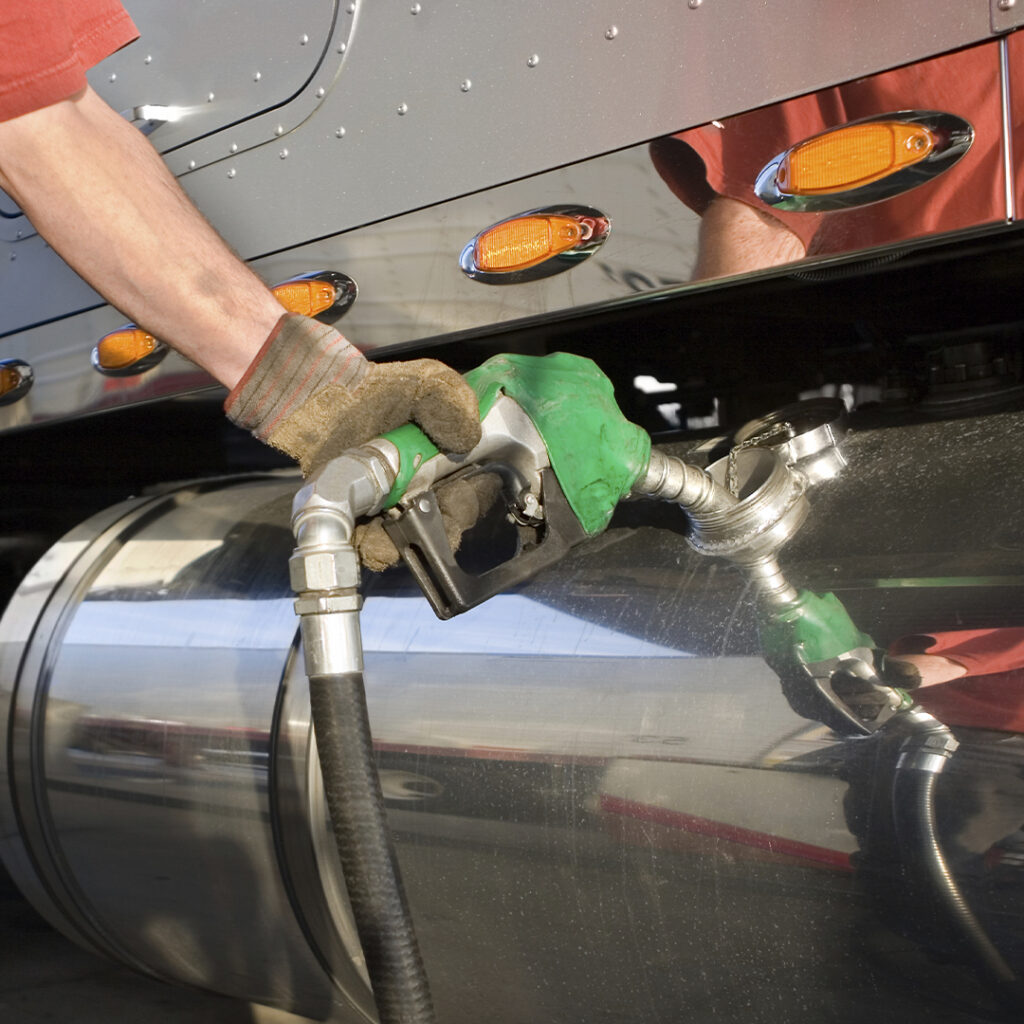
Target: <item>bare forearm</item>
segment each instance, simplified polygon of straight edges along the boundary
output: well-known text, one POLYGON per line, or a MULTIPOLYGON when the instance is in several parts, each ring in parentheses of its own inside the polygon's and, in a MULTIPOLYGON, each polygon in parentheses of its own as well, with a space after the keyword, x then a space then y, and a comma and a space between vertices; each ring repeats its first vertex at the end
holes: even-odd
POLYGON ((235 384, 265 340, 283 311, 267 287, 236 257, 186 197, 147 140, 88 89, 74 98, 14 120, 0 123, 0 184, 20 205, 39 232, 70 265, 123 314, 185 355, 230 388, 235 384))
POLYGON ((703 215, 700 230, 699 257, 693 275, 694 279, 712 278, 737 274, 799 260, 805 256, 805 247, 800 238, 777 219, 738 200, 719 195, 712 201, 703 215))

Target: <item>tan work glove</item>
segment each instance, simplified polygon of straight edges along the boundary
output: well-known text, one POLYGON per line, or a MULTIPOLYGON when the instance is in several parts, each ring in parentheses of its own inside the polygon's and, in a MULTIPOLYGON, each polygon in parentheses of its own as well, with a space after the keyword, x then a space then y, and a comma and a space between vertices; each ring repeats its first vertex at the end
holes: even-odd
MULTIPOLYGON (((441 483, 435 492, 446 535, 453 553, 458 550, 463 534, 487 513, 501 492, 502 480, 496 473, 481 473, 465 478, 461 478, 441 483)), ((353 541, 363 565, 378 573, 400 562, 400 554, 384 528, 382 518, 378 516, 356 527, 353 541)))
POLYGON ((381 364, 371 363, 335 329, 299 314, 284 314, 263 347, 223 405, 229 420, 298 461, 304 475, 347 450, 413 420, 441 450, 461 453, 471 450, 481 438, 477 397, 458 372, 432 358, 381 364))

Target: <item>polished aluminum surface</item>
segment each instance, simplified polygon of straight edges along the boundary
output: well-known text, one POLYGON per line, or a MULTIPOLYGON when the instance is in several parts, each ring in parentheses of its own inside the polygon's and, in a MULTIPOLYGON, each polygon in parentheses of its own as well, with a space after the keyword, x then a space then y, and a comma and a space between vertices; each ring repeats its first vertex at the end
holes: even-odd
MULTIPOLYGON (((582 22, 576 8, 533 3, 518 13, 513 32, 505 11, 483 5, 465 17, 452 5, 431 5, 414 18, 403 8, 363 4, 330 10, 320 3, 239 13, 229 0, 203 3, 202 47, 191 43, 191 20, 160 0, 135 0, 144 39, 105 61, 92 78, 117 109, 180 105, 185 117, 164 123, 151 135, 213 223, 270 285, 317 267, 336 267, 358 280, 362 295, 345 320, 346 333, 364 349, 382 349, 586 307, 630 302, 638 294, 695 285, 700 217, 682 204, 652 167, 648 140, 765 104, 793 94, 985 38, 990 31, 983 0, 916 1, 887 7, 881 32, 878 12, 865 3, 824 4, 803 0, 746 11, 740 20, 719 1, 694 8, 668 0, 624 13, 590 5, 582 22), (567 203, 594 205, 615 221, 615 231, 596 257, 558 277, 497 290, 481 288, 458 270, 458 257, 468 237, 520 210, 567 203), (798 61, 783 60, 794 33, 814 42, 798 61), (541 40, 573 38, 574 46, 551 52, 541 40), (468 75, 451 76, 463 62, 489 67, 468 75), (414 90, 419 97, 400 118, 394 110, 414 90), (557 102, 567 78, 573 82, 572 101, 557 102), (531 69, 522 54, 542 57, 531 69), (504 116, 510 99, 517 118, 504 116)), ((36 367, 38 385, 28 400, 0 412, 0 431, 211 387, 209 377, 175 355, 140 377, 100 381, 87 365, 95 341, 123 322, 16 214, 0 203, 0 235, 9 250, 0 261, 0 358, 21 358, 36 367)), ((996 125, 948 175, 975 188, 983 180, 999 195, 999 210, 952 224, 957 231, 1005 223, 1007 189, 996 125)), ((759 139, 757 168, 794 139, 759 139)), ((990 96, 999 105, 998 59, 993 56, 990 96)), ((922 108, 921 98, 908 95, 899 105, 922 108)), ((859 248, 857 231, 840 250, 859 248)), ((979 124, 974 108, 959 113, 979 124)), ((907 241, 899 231, 885 245, 907 241)))
MULTIPOLYGON (((27 604, 13 603, 1 654, 11 770, 1 812, 4 862, 19 877, 26 858, 40 874, 19 879, 27 894, 75 939, 151 974, 320 1017, 332 1006, 362 1006, 350 1019, 370 1019, 372 1004, 352 958, 334 955, 336 987, 329 982, 317 959, 324 954, 305 937, 312 927, 293 904, 292 879, 281 863, 309 863, 309 830, 290 818, 306 797, 307 767, 290 767, 287 751, 309 733, 308 713, 282 720, 282 676, 294 655, 296 625, 291 598, 268 593, 267 575, 281 581, 291 541, 286 521, 294 482, 271 481, 242 487, 253 514, 243 526, 226 508, 236 500, 231 491, 199 486, 130 505, 107 530, 83 531, 61 544, 21 588, 27 604), (63 652, 28 642, 22 613, 40 608, 44 628, 52 627, 63 652), (225 557, 235 566, 211 590, 200 583, 203 569, 225 557), (41 687, 10 686, 17 664, 41 674, 41 687), (231 550, 239 529, 256 542, 258 555, 231 550), (90 593, 75 614, 69 614, 68 597, 90 593), (161 611, 151 630, 139 620, 159 604, 161 611), (182 661, 168 653, 179 646, 193 652, 182 661), (119 672, 134 664, 130 681, 119 672)), ((344 946, 344 915, 323 942, 344 946)))
MULTIPOLYGON (((367 579, 362 620, 370 714, 404 878, 442 1021, 613 1020, 861 1021, 866 1018, 973 1023, 985 1015, 987 996, 949 950, 950 935, 929 933, 927 901, 896 885, 878 810, 898 752, 867 740, 844 740, 793 713, 760 655, 752 591, 738 572, 688 549, 686 517, 665 504, 628 503, 611 529, 526 586, 440 624, 402 570, 367 579)), ((16 596, 2 624, 0 667, 12 774, 0 798, 4 860, 20 884, 73 934, 98 936, 116 956, 181 981, 317 1014, 340 996, 322 977, 327 963, 355 1002, 364 990, 324 820, 287 574, 289 509, 296 477, 183 490, 111 513, 61 544, 16 596)), ((884 646, 909 633, 1024 626, 1024 541, 1019 473, 1024 415, 1005 414, 967 420, 852 430, 848 472, 810 492, 810 517, 779 557, 790 581, 839 595, 858 625, 884 646)), ((961 746, 942 775, 938 795, 949 857, 993 939, 1019 971, 1024 923, 1022 740, 996 720, 987 729, 953 724, 961 746)))

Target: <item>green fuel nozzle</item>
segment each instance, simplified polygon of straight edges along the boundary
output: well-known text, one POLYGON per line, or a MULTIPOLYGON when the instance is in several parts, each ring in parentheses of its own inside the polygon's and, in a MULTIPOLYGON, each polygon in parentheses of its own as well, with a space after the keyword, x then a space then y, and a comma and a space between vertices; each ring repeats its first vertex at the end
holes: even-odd
POLYGON ((440 618, 447 618, 529 578, 561 558, 573 545, 606 529, 617 504, 632 490, 651 462, 651 441, 646 432, 626 419, 615 401, 612 383, 592 360, 563 352, 546 356, 498 355, 465 375, 479 398, 482 434, 480 444, 462 457, 441 453, 416 426, 408 424, 371 443, 387 455, 395 480, 382 507, 392 510, 384 519, 385 528, 440 618), (510 560, 482 574, 471 574, 460 568, 448 543, 434 489, 443 479, 484 471, 499 474, 508 512, 521 527, 519 548, 510 560))
MULTIPOLYGON (((531 468, 538 472, 550 465, 571 508, 588 535, 599 533, 606 527, 617 504, 630 490, 650 460, 651 443, 648 434, 625 418, 615 401, 612 383, 591 359, 561 352, 542 357, 509 354, 495 356, 465 375, 478 397, 483 431, 481 443, 463 459, 450 459, 451 463, 477 464, 496 461, 514 445, 502 418, 489 416, 501 397, 517 404, 532 425, 538 438, 520 438, 534 448, 531 468)), ((416 425, 408 424, 383 436, 398 448, 399 472, 387 501, 387 508, 398 504, 405 495, 418 492, 433 483, 442 468, 431 461, 445 458, 416 425)))
POLYGON ((803 589, 792 603, 782 606, 766 606, 762 608, 759 624, 763 653, 767 662, 780 678, 784 694, 792 707, 801 716, 821 722, 842 735, 868 734, 878 730, 897 713, 909 709, 914 702, 905 692, 886 683, 878 669, 880 657, 874 640, 855 625, 847 610, 834 593, 818 594, 803 589))

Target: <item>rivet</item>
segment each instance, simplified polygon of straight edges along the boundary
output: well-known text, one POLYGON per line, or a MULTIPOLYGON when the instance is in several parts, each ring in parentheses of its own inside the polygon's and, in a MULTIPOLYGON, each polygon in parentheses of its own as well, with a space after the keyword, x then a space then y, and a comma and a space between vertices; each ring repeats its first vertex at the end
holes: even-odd
POLYGON ((611 25, 605 32, 605 38, 610 41, 616 38, 619 31, 616 25, 611 25))
POLYGON ((261 81, 262 75, 261 71, 256 71, 253 76, 253 81, 257 82, 261 81))
POLYGON ((152 63, 154 57, 149 53, 144 59, 144 64, 148 65, 152 63))
POLYGON ((279 136, 283 135, 285 131, 284 126, 279 124, 275 128, 275 135, 279 136))
POLYGON ((343 41, 338 44, 337 51, 340 54, 344 54, 347 49, 347 43, 343 41))
POLYGON ((347 7, 347 13, 352 14, 356 11, 356 3, 354 2, 350 2, 347 7))
POLYGON ((215 94, 212 92, 210 92, 207 97, 207 102, 213 102, 215 98, 215 94))
POLYGON ((14 262, 17 258, 17 254, 13 252, 12 251, 9 255, 9 259, 14 262))
POLYGON ((115 73, 111 73, 108 78, 108 81, 111 83, 116 82, 117 78, 117 74, 115 73))
POLYGON ((540 62, 540 58, 538 54, 532 54, 527 61, 527 65, 532 68, 537 66, 540 62))
POLYGON ((239 148, 237 143, 232 143, 230 146, 230 153, 237 153, 239 148))
POLYGON ((461 91, 465 93, 469 91, 472 87, 472 82, 469 78, 462 80, 460 87, 461 91))
POLYGON ((197 164, 196 160, 190 160, 188 165, 190 170, 194 170, 197 166, 197 164))
POLYGON ((998 8, 1003 11, 1009 11, 1015 6, 1016 0, 998 0, 998 8))
POLYGON ((336 137, 340 139, 344 137, 346 133, 346 129, 342 126, 339 126, 335 132, 336 137))
POLYGON ((228 169, 227 176, 229 178, 233 178, 236 176, 237 172, 235 168, 228 169))
POLYGON ((702 4, 703 0, 688 0, 688 5, 690 9, 697 9, 702 4))
POLYGON ((417 2, 411 5, 410 10, 411 15, 418 15, 422 10, 422 5, 417 2))
POLYGON ((401 116, 405 115, 408 111, 408 103, 403 102, 398 105, 397 109, 397 113, 401 116))
POLYGON ((309 38, 308 34, 303 34, 300 41, 300 45, 306 46, 309 42, 309 38))
POLYGON ((289 155, 289 151, 286 147, 279 152, 280 159, 287 159, 289 155))
POLYGON ((316 96, 319 98, 323 98, 326 94, 326 88, 321 87, 316 90, 316 96))

